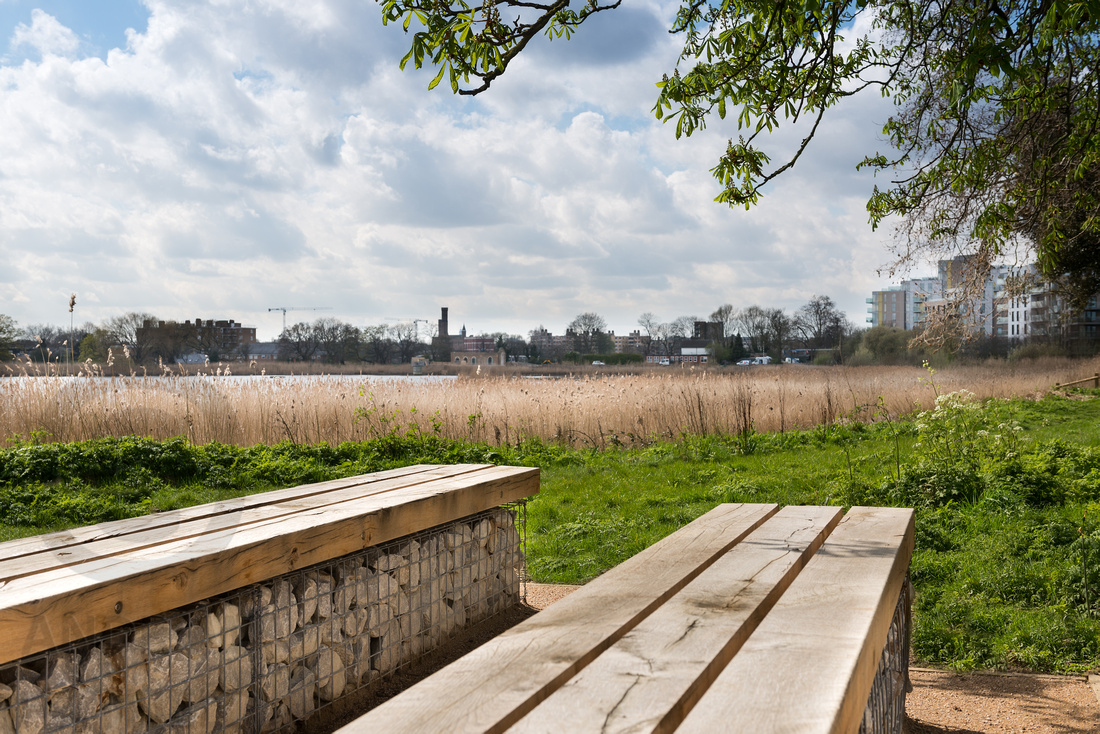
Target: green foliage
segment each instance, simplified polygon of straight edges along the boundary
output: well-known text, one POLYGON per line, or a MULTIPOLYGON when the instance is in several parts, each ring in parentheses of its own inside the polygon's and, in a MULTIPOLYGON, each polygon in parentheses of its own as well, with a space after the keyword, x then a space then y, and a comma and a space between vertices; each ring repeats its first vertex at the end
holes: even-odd
POLYGON ((492 463, 542 467, 542 490, 528 505, 528 550, 531 575, 538 581, 583 582, 600 574, 722 502, 776 502, 782 504, 866 504, 915 506, 917 513, 915 550, 911 571, 916 590, 912 649, 918 661, 964 669, 1020 667, 1043 671, 1082 672, 1100 664, 1100 399, 975 402, 957 394, 942 397, 934 408, 910 420, 842 423, 777 434, 684 436, 674 441, 646 440, 618 450, 577 449, 534 439, 507 446, 451 441, 409 430, 399 414, 382 421, 382 408, 369 416, 379 435, 361 443, 240 447, 217 444, 194 446, 183 440, 105 439, 74 444, 47 444, 40 435, 0 450, 0 539, 219 500, 244 494, 418 463, 492 463))
POLYGON ((407 34, 413 28, 411 48, 399 63, 402 69, 411 61, 417 70, 426 65, 438 67, 438 71, 429 84, 429 89, 435 88, 446 75, 454 93, 474 94, 488 88, 494 79, 504 72, 510 62, 534 36, 544 32, 549 38, 569 38, 577 27, 592 14, 619 6, 619 2, 602 4, 596 0, 586 3, 577 10, 571 9, 568 2, 556 2, 546 5, 521 4, 526 11, 514 18, 503 18, 496 4, 471 5, 461 0, 451 0, 445 3, 422 0, 382 0, 383 24, 398 23, 407 34), (476 87, 469 88, 472 76, 476 87))
POLYGON ((915 448, 920 452, 920 461, 938 465, 964 465, 977 470, 986 462, 1015 455, 1020 449, 1019 433, 1023 430, 1017 423, 1004 422, 994 425, 987 412, 967 390, 937 396, 934 409, 918 414, 915 423, 919 435, 915 448))
POLYGON ((78 361, 83 363, 90 360, 93 364, 105 364, 108 360, 108 337, 105 331, 97 328, 96 332, 87 334, 80 341, 78 352, 78 361))
POLYGON ((1037 342, 1028 342, 1012 349, 1009 353, 1007 357, 1010 362, 1018 362, 1049 357, 1062 357, 1066 356, 1066 350, 1061 346, 1057 344, 1048 344, 1037 342))
POLYGON ((874 358, 877 363, 884 364, 898 364, 906 362, 911 362, 917 359, 917 354, 910 354, 909 344, 913 337, 911 333, 896 327, 878 325, 870 328, 862 336, 862 345, 874 358))
MULTIPOLYGON (((1095 135, 1100 115, 1100 11, 1095 0, 1003 0, 992 4, 950 0, 812 0, 796 4, 768 0, 724 0, 710 3, 683 1, 669 30, 684 40, 678 67, 659 81, 654 115, 674 124, 676 137, 690 136, 715 118, 735 117, 739 135, 728 141, 712 172, 721 188, 716 200, 748 208, 759 200, 761 187, 794 165, 810 144, 827 110, 844 99, 874 87, 898 107, 882 129, 894 152, 868 154, 860 165, 892 175, 891 185, 872 194, 867 206, 874 226, 895 215, 908 219, 910 258, 925 251, 976 250, 987 263, 1013 242, 1033 243, 1042 273, 1059 281, 1079 301, 1100 288, 1100 216, 1100 136, 1095 135), (801 124, 801 144, 775 163, 760 143, 784 123, 801 124)), ((382 0, 383 24, 398 23, 413 41, 400 65, 437 67, 430 89, 447 77, 454 93, 473 94, 486 90, 536 35, 567 38, 592 16, 622 3, 591 0, 574 8, 565 0, 543 3, 509 0, 471 6, 463 0, 382 0)))
POLYGON ((12 318, 4 314, 0 314, 0 361, 7 361, 13 358, 12 350, 15 341, 19 334, 19 329, 16 321, 12 318))
POLYGON ((603 362, 606 365, 615 365, 638 364, 642 363, 644 359, 643 355, 636 353, 625 352, 621 353, 595 354, 586 354, 581 357, 579 361, 585 364, 590 364, 595 361, 603 362))
POLYGON ((863 37, 848 45, 839 30, 851 24, 864 6, 837 2, 816 2, 797 7, 765 0, 746 0, 716 4, 683 3, 672 27, 684 37, 681 60, 693 65, 683 76, 678 69, 659 83, 660 93, 654 110, 658 118, 675 122, 676 136, 689 135, 706 126, 707 118, 716 113, 723 120, 730 111, 736 118, 738 128, 750 130, 748 139, 741 135, 736 143, 732 139, 712 172, 723 188, 717 200, 747 206, 757 202, 761 185, 796 161, 811 139, 807 137, 790 161, 772 173, 764 172, 772 158, 753 144, 759 134, 777 129, 781 118, 797 120, 806 116, 817 124, 825 110, 869 83, 859 79, 863 70, 886 61, 887 51, 863 37))

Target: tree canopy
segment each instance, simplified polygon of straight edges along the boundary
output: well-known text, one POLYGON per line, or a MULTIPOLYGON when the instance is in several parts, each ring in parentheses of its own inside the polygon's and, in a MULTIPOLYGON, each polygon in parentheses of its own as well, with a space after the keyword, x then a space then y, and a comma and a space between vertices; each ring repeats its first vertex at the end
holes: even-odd
POLYGON ((4 314, 0 314, 0 361, 6 361, 12 359, 12 351, 16 339, 18 338, 19 330, 17 323, 13 318, 4 314))
MULTIPOLYGON (((980 266, 1019 246, 1033 250, 1044 276, 1061 279, 1077 295, 1100 289, 1100 87, 1100 0, 683 0, 670 31, 684 40, 677 66, 660 81, 654 113, 674 125, 678 137, 703 129, 711 119, 732 114, 742 135, 728 143, 712 171, 720 186, 719 201, 749 207, 758 201, 762 187, 794 165, 811 143, 827 111, 845 98, 872 89, 893 100, 897 111, 883 126, 892 151, 868 151, 861 165, 890 175, 890 183, 874 190, 867 207, 875 227, 891 216, 902 217, 900 258, 968 252, 980 266), (791 157, 776 161, 766 149, 768 134, 783 124, 803 123, 805 136, 791 157)), ((413 28, 411 49, 400 64, 438 66, 432 88, 446 75, 457 94, 483 93, 536 34, 567 38, 588 18, 621 4, 589 0, 576 9, 566 0, 549 3, 503 0, 472 6, 461 0, 383 0, 383 21, 413 28)))

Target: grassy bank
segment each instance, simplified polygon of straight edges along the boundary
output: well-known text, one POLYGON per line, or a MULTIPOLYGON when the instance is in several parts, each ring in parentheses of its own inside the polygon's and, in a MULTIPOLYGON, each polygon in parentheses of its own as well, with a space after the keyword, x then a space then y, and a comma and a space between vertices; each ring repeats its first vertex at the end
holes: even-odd
POLYGON ((532 576, 539 581, 581 582, 597 575, 721 502, 777 502, 785 504, 885 504, 917 507, 917 548, 911 571, 917 591, 913 644, 918 660, 961 668, 1024 668, 1041 671, 1080 672, 1100 663, 1100 392, 1082 391, 1046 399, 978 402, 949 395, 919 418, 899 420, 882 410, 876 423, 834 423, 807 430, 764 434, 696 435, 613 450, 569 447, 536 439, 500 446, 401 430, 372 440, 331 446, 286 443, 246 448, 221 444, 194 445, 184 440, 102 439, 81 443, 18 443, 0 452, 0 537, 4 538, 414 463, 489 462, 541 466, 544 490, 529 506, 529 557, 532 576))

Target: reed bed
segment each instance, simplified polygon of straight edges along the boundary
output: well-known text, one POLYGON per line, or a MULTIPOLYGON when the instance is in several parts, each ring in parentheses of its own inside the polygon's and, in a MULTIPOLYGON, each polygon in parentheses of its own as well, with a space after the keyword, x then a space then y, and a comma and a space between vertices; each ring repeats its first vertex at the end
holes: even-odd
POLYGON ((305 443, 355 441, 396 433, 482 441, 497 445, 535 437, 574 446, 638 445, 688 434, 735 434, 792 430, 847 420, 871 421, 897 417, 932 405, 936 394, 966 389, 980 397, 1040 397, 1054 385, 1100 372, 1100 360, 1045 359, 1013 364, 1001 362, 947 368, 935 373, 912 367, 831 367, 775 366, 733 370, 677 369, 650 370, 637 375, 594 373, 540 380, 507 374, 463 375, 453 379, 385 378, 346 376, 279 378, 200 376, 116 377, 13 377, 0 379, 0 435, 24 440, 68 441, 135 435, 156 438, 184 436, 194 443, 218 442, 245 446, 286 441, 305 443))

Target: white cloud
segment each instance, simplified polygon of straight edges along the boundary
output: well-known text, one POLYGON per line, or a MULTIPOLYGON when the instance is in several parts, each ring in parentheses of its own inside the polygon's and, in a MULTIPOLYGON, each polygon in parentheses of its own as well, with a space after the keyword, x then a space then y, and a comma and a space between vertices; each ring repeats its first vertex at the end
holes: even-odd
POLYGON ((27 47, 35 49, 42 55, 53 55, 70 56, 76 52, 79 46, 79 40, 75 33, 58 22, 56 18, 39 9, 33 9, 32 14, 32 24, 28 26, 22 23, 17 26, 11 40, 11 48, 16 49, 27 47))
MULTIPOLYGON (((598 310, 618 332, 631 329, 640 312, 707 314, 722 302, 796 307, 819 291, 831 294, 854 318, 884 256, 881 235, 871 233, 861 210, 871 182, 852 170, 878 129, 868 117, 882 109, 877 101, 838 107, 811 153, 749 213, 714 204, 715 185, 707 172, 733 129, 728 123, 681 142, 651 116, 655 81, 675 63, 676 43, 666 32, 671 5, 641 2, 600 19, 570 42, 542 40, 484 95, 473 99, 425 90, 430 74, 397 71, 408 38, 396 28, 382 28, 375 5, 352 0, 310 3, 149 0, 149 27, 102 57, 81 56, 77 33, 42 13, 14 31, 11 44, 38 48, 42 59, 0 67, 0 127, 0 244, 0 310, 24 322, 61 321, 68 293, 77 291, 91 321, 129 310, 149 310, 165 318, 232 317, 261 326, 261 336, 272 336, 282 319, 266 308, 295 300, 334 307, 333 315, 364 325, 392 314, 434 318, 442 304, 472 329, 526 331, 541 323, 558 332, 579 311, 598 310)), ((789 151, 799 131, 786 131, 771 143, 789 151)))

